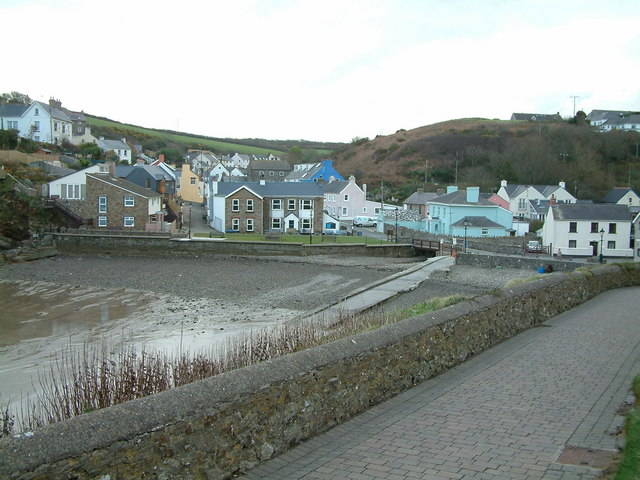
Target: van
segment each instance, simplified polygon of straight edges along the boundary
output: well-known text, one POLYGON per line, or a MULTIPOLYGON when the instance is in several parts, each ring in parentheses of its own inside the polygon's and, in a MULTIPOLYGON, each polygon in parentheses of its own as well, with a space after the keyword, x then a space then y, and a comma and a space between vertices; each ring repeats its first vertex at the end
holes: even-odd
POLYGON ((377 219, 372 217, 362 216, 358 216, 353 218, 353 225, 356 226, 363 227, 361 226, 368 227, 373 227, 377 226, 377 219))

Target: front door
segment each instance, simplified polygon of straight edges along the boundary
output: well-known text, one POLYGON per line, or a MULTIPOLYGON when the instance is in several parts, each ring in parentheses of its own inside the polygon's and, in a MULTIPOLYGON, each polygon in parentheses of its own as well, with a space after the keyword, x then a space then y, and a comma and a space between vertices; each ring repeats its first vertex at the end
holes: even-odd
POLYGON ((597 256, 598 254, 598 242, 596 241, 592 241, 591 240, 590 245, 592 248, 592 254, 593 256, 597 256))

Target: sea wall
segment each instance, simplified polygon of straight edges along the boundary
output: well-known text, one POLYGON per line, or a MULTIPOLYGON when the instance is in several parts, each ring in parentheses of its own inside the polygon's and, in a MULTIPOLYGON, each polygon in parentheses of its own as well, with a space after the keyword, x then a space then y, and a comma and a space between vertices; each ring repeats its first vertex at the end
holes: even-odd
POLYGON ((223 479, 250 468, 453 366, 472 356, 581 303, 606 290, 640 284, 640 269, 633 265, 610 265, 588 271, 550 276, 469 300, 445 309, 200 381, 180 388, 87 414, 19 436, 0 440, 0 477, 25 480, 52 478, 97 479, 223 479))

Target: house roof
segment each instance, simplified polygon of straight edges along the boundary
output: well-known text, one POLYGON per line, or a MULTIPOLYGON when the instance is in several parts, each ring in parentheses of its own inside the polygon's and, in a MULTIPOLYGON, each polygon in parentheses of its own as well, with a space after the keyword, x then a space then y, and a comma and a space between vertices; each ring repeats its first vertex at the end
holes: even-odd
POLYGON ((103 147, 107 150, 128 149, 130 150, 130 148, 126 143, 121 140, 115 140, 101 139, 100 142, 105 146, 103 147))
POLYGON ((72 119, 68 116, 66 112, 61 109, 41 102, 36 101, 32 103, 37 105, 44 110, 47 111, 52 118, 56 118, 63 121, 72 122, 72 119))
POLYGON ((162 195, 151 190, 137 185, 127 181, 121 178, 113 177, 107 174, 87 173, 87 176, 111 185, 115 187, 146 198, 158 197, 162 197, 162 195))
POLYGON ((0 105, 0 117, 20 117, 26 111, 29 106, 22 104, 6 104, 4 105, 0 105))
POLYGON ((631 221, 630 210, 626 205, 608 204, 558 204, 551 207, 553 218, 558 221, 581 220, 590 221, 588 220, 631 221))
POLYGON ((442 195, 435 192, 415 192, 409 196, 403 203, 405 204, 420 205, 425 205, 434 199, 442 195))
POLYGON ((349 184, 351 182, 347 181, 343 181, 335 180, 324 184, 324 192, 327 193, 339 193, 343 191, 349 184))
POLYGON ((263 197, 319 197, 323 196, 323 191, 322 186, 315 183, 307 182, 265 182, 262 184, 259 182, 219 182, 217 196, 221 196, 226 197, 244 186, 252 191, 257 195, 263 197))
POLYGON ((148 175, 152 177, 156 180, 160 180, 165 179, 167 180, 172 179, 168 172, 167 172, 162 168, 158 166, 148 165, 135 165, 133 166, 116 166, 116 176, 121 178, 125 178, 135 171, 144 170, 148 175))
POLYGON ((509 198, 514 198, 525 192, 528 188, 532 188, 536 190, 543 196, 548 199, 552 194, 561 189, 564 188, 558 185, 516 185, 518 184, 510 185, 509 184, 501 188, 504 188, 509 198))
POLYGON ((294 165, 294 170, 289 173, 286 177, 286 180, 291 181, 297 181, 309 179, 321 169, 323 163, 317 163, 313 164, 305 164, 305 168, 297 168, 294 165))
POLYGON ((254 170, 285 170, 289 171, 293 169, 287 160, 258 160, 252 159, 249 164, 249 169, 254 170))
POLYGON ((629 192, 631 192, 637 196, 636 192, 632 189, 627 187, 615 187, 610 190, 602 200, 602 203, 617 203, 621 199, 629 192))
POLYGON ((457 191, 439 196, 431 201, 431 203, 454 205, 482 205, 497 206, 496 204, 488 200, 489 194, 479 194, 478 202, 467 202, 467 190, 457 190, 457 191))
POLYGON ((607 123, 621 123, 620 121, 639 114, 639 112, 628 111, 612 110, 592 110, 586 118, 588 120, 592 122, 603 121, 607 123))
POLYGON ((527 113, 513 113, 510 120, 516 120, 523 121, 521 120, 532 121, 551 121, 562 120, 562 117, 558 113, 554 114, 527 113))
POLYGON ((464 227, 465 220, 468 227, 495 228, 505 229, 505 227, 485 217, 481 216, 466 216, 450 225, 457 227, 464 227))

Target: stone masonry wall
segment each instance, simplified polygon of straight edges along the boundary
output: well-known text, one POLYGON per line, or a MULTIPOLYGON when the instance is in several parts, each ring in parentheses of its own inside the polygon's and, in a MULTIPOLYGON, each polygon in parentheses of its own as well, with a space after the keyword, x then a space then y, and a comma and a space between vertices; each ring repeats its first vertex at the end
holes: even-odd
POLYGON ((524 330, 532 327, 609 289, 640 284, 640 268, 634 267, 604 266, 591 271, 556 275, 469 300, 442 310, 197 382, 177 389, 94 412, 43 428, 30 435, 0 440, 0 477, 12 479, 68 478, 83 479, 223 479, 248 469, 306 439, 325 431, 364 410, 407 389, 524 330))
POLYGON ((559 271, 570 272, 582 266, 592 266, 595 264, 582 261, 566 261, 560 260, 546 256, 540 256, 533 254, 515 256, 491 255, 472 253, 457 253, 456 264, 463 265, 486 268, 507 268, 530 269, 534 273, 541 267, 552 265, 554 271, 559 271))

